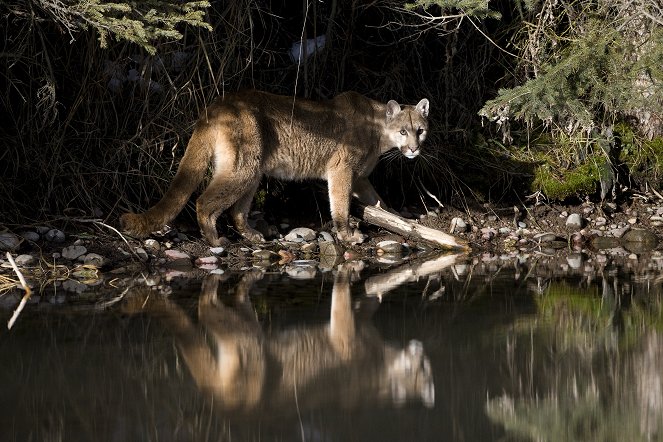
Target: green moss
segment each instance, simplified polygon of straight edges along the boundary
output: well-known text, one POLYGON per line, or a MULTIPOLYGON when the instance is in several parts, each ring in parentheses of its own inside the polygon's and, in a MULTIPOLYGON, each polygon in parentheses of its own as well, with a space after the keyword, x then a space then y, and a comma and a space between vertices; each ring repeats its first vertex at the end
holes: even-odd
POLYGON ((535 174, 532 186, 532 191, 540 191, 545 194, 548 198, 555 200, 562 200, 574 196, 590 194, 596 190, 600 177, 601 163, 599 158, 588 158, 588 160, 577 167, 566 170, 562 170, 547 162, 539 166, 535 170, 535 174))

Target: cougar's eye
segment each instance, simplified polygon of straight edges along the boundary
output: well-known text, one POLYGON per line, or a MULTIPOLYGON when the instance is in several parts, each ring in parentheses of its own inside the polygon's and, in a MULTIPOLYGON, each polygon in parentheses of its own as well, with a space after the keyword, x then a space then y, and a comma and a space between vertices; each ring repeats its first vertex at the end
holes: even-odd
POLYGON ((407 131, 405 129, 401 129, 400 132, 400 134, 404 136, 407 135, 407 131))
POLYGON ((417 135, 420 136, 424 131, 424 129, 423 128, 419 128, 417 131, 417 135))

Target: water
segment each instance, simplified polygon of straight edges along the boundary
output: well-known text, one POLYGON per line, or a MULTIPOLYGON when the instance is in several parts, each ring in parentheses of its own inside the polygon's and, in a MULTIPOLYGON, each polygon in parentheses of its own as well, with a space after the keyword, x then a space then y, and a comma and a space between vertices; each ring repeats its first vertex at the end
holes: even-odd
MULTIPOLYGON (((311 279, 296 279, 277 271, 253 270, 194 279, 178 279, 148 287, 144 278, 114 282, 120 288, 73 296, 49 293, 26 306, 11 330, 0 333, 0 440, 191 441, 439 441, 522 441, 663 440, 663 259, 617 260, 586 256, 470 259, 446 256, 385 268, 348 264, 333 272, 291 266, 290 274, 311 279)), ((5 297, 0 319, 6 324, 15 307, 5 297)))

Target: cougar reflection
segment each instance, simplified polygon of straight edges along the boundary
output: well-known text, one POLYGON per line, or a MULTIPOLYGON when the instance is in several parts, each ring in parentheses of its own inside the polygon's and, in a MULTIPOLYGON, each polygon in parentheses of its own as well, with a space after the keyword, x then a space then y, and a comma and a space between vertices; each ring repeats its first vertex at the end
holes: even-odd
POLYGON ((174 333, 179 351, 198 387, 213 396, 215 404, 226 410, 247 411, 264 408, 284 411, 295 407, 308 408, 331 403, 351 407, 362 402, 386 402, 401 404, 411 400, 421 401, 427 408, 434 405, 434 387, 430 364, 419 341, 412 341, 403 349, 385 343, 375 328, 358 312, 356 320, 351 307, 350 284, 350 267, 340 267, 335 277, 329 324, 306 326, 272 332, 264 331, 258 321, 251 304, 249 292, 254 282, 262 278, 262 272, 255 271, 245 274, 237 286, 230 305, 222 303, 218 293, 219 275, 210 275, 204 281, 198 309, 199 327, 180 308, 172 304, 162 311, 174 333))

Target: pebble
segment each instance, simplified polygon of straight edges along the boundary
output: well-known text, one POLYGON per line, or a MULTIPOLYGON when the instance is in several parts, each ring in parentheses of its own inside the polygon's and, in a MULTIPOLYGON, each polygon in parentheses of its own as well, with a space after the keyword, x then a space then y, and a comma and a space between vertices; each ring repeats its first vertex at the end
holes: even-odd
POLYGON ((301 251, 305 253, 314 253, 316 252, 318 247, 317 243, 313 242, 309 242, 311 243, 306 243, 301 247, 301 251))
POLYGON ((31 255, 25 254, 21 254, 14 258, 15 263, 19 266, 28 266, 34 262, 35 258, 31 255))
POLYGON ((225 248, 223 247, 210 247, 210 249, 209 249, 212 254, 219 256, 223 254, 225 250, 225 248))
POLYGON ((527 227, 527 224, 525 222, 521 221, 518 222, 518 227, 523 229, 527 227))
POLYGON ((57 229, 49 229, 44 236, 46 240, 51 242, 60 243, 65 241, 65 234, 61 231, 57 229))
POLYGON ((637 223, 638 219, 636 218, 629 218, 628 221, 629 224, 633 225, 637 223))
POLYGON ((158 241, 154 239, 146 239, 143 244, 146 249, 151 251, 154 252, 158 252, 161 248, 161 247, 158 241))
POLYGON ((487 227, 483 227, 485 228, 481 228, 481 234, 482 239, 487 240, 489 240, 493 238, 496 234, 497 233, 495 229, 487 227))
POLYGON ((568 216, 565 223, 568 228, 573 229, 581 229, 583 226, 583 219, 579 214, 575 213, 573 213, 568 216))
POLYGON ((287 266, 285 270, 289 277, 294 279, 303 280, 307 280, 312 279, 316 276, 317 271, 316 267, 311 265, 302 265, 298 264, 298 265, 287 266))
POLYGON ((24 231, 26 232, 21 232, 20 236, 21 236, 26 240, 34 242, 38 241, 40 238, 40 234, 34 231, 24 231))
POLYGON ((632 229, 626 232, 622 238, 623 241, 628 242, 640 242, 654 244, 658 242, 656 235, 649 231, 644 229, 632 229))
POLYGON ((334 242, 334 239, 332 235, 328 232, 324 231, 320 231, 318 234, 318 241, 321 242, 334 242))
POLYGON ((391 240, 380 241, 380 242, 376 244, 378 255, 385 254, 399 254, 403 253, 404 249, 403 245, 399 242, 391 240))
POLYGON ((547 232, 545 233, 540 233, 533 236, 533 240, 539 243, 542 243, 551 242, 557 239, 557 235, 553 233, 547 232))
POLYGON ((168 259, 172 261, 175 260, 185 259, 190 260, 190 256, 186 253, 178 250, 173 249, 165 250, 165 254, 168 259))
POLYGON ((252 252, 252 256, 257 259, 264 260, 270 260, 274 257, 280 256, 278 254, 272 251, 268 250, 259 249, 252 252))
POLYGON ((566 260, 569 266, 573 269, 579 269, 582 265, 584 261, 584 255, 581 253, 571 253, 567 256, 566 260))
POLYGON ((199 268, 206 270, 215 270, 218 266, 218 258, 215 256, 209 256, 205 257, 200 257, 195 260, 195 265, 199 268))
POLYGON ((499 229, 499 233, 502 234, 509 234, 511 231, 512 230, 508 227, 502 227, 499 229))
POLYGON ((615 228, 611 229, 608 233, 612 236, 619 238, 620 238, 630 229, 629 225, 619 228, 615 228))
POLYGON ((302 242, 315 240, 316 236, 316 232, 309 228, 301 227, 293 229, 285 236, 285 241, 302 242))
POLYGON ((606 218, 602 217, 599 217, 595 218, 594 222, 596 226, 604 226, 607 222, 606 218))
POLYGON ((84 291, 88 289, 87 285, 79 281, 71 279, 68 279, 63 282, 62 286, 64 290, 78 294, 82 293, 84 291))
POLYGON ((84 256, 83 263, 86 265, 92 265, 98 268, 105 266, 108 262, 106 258, 98 254, 94 253, 90 253, 84 256))
POLYGON ((14 251, 18 249, 22 241, 22 239, 17 235, 10 232, 2 232, 0 235, 0 250, 7 251, 14 251))
POLYGON ((135 249, 135 252, 141 262, 146 262, 149 260, 149 256, 145 249, 140 247, 139 247, 135 249))
POLYGON ((455 233, 457 234, 466 232, 468 227, 467 224, 462 218, 458 217, 454 217, 451 221, 450 230, 451 233, 455 233))
POLYGON ((64 248, 61 254, 63 258, 71 260, 75 260, 86 253, 87 249, 83 246, 79 245, 73 245, 64 248))
POLYGON ((333 241, 323 241, 319 243, 319 250, 321 256, 328 256, 335 257, 342 256, 345 251, 343 247, 333 241))

